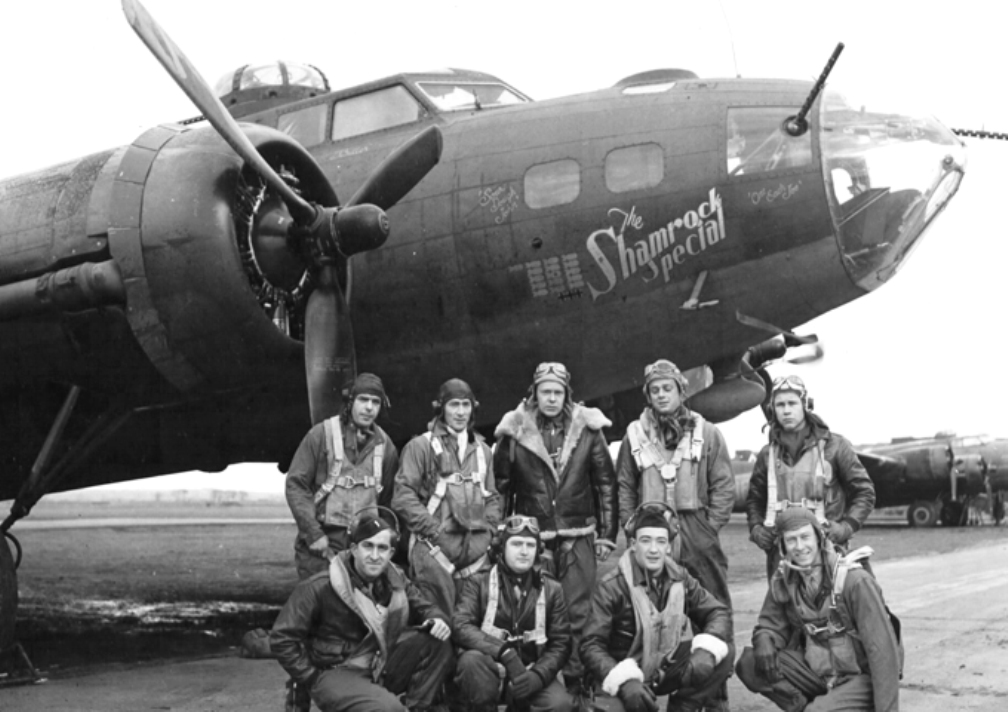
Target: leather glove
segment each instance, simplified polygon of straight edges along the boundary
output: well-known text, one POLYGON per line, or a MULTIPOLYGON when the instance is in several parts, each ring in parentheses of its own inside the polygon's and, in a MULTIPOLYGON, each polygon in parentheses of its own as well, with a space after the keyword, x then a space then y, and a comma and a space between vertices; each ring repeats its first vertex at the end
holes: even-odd
POLYGON ((772 530, 761 524, 757 524, 750 530, 750 540, 763 550, 768 551, 772 549, 776 542, 776 536, 772 530))
POLYGON ((623 703, 626 712, 657 712, 658 706, 654 692, 638 680, 631 680, 624 683, 618 690, 618 697, 623 703))
POLYGON ((524 672, 512 681, 511 686, 512 698, 518 701, 523 701, 528 699, 540 691, 544 686, 541 677, 537 674, 529 670, 525 670, 524 672))
POLYGON ((830 522, 828 526, 827 536, 834 544, 839 545, 845 544, 853 535, 853 530, 850 524, 845 521, 830 522))
POLYGON ((515 649, 511 647, 505 647, 498 656, 500 662, 504 667, 509 680, 514 682, 527 671, 523 664, 519 655, 515 649))
POLYGON ((692 652, 690 658, 682 675, 682 681, 681 683, 683 688, 696 688, 700 686, 705 682, 713 675, 716 664, 715 656, 710 651, 702 649, 697 649, 692 652))
POLYGON ((776 682, 780 679, 780 675, 777 658, 777 651, 772 640, 768 637, 765 636, 757 638, 754 642, 754 648, 755 666, 756 670, 763 678, 772 683, 776 682))

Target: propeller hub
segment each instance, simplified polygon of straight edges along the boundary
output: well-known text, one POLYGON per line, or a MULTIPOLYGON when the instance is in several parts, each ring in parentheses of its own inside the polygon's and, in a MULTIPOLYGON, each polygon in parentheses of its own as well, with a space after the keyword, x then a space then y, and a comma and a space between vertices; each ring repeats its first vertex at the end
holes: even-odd
POLYGON ((289 292, 299 285, 306 271, 302 257, 293 247, 287 237, 292 221, 289 211, 278 196, 268 197, 255 218, 250 244, 255 260, 264 278, 272 285, 289 292))

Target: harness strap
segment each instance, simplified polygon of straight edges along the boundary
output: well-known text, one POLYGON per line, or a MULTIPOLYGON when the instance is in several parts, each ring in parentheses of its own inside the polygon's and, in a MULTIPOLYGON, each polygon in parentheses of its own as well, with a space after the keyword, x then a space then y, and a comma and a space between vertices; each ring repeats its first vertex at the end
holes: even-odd
POLYGON ((666 502, 674 506, 675 500, 675 488, 679 469, 684 459, 693 462, 699 462, 703 454, 703 417, 694 413, 694 426, 681 439, 673 453, 671 461, 667 461, 664 453, 647 435, 640 420, 634 421, 627 430, 628 439, 635 462, 642 473, 651 466, 658 469, 664 484, 666 502))
MULTIPOLYGON (((457 472, 446 475, 440 475, 433 492, 427 504, 427 511, 433 516, 440 506, 447 492, 447 485, 452 484, 463 484, 470 481, 478 485, 484 497, 489 497, 491 493, 485 487, 485 481, 487 468, 485 454, 481 443, 476 442, 477 450, 477 471, 467 476, 457 472)), ((430 444, 433 451, 439 460, 445 451, 439 438, 435 438, 432 431, 427 431, 424 436, 430 444)))
POLYGON ((314 501, 317 505, 330 494, 337 484, 345 457, 339 415, 324 421, 325 442, 329 445, 328 450, 330 454, 329 458, 327 478, 321 487, 315 492, 314 501))
POLYGON ((804 498, 796 501, 778 500, 778 491, 776 471, 776 461, 779 451, 778 444, 772 444, 768 453, 767 498, 766 514, 764 524, 768 528, 774 527, 777 513, 792 506, 801 506, 814 511, 817 521, 823 526, 827 524, 825 513, 825 491, 826 479, 824 466, 825 458, 825 439, 817 442, 817 454, 814 473, 815 491, 822 496, 815 498, 804 498))
POLYGON ((377 493, 382 492, 381 477, 385 446, 384 441, 380 441, 376 444, 372 453, 372 475, 359 479, 346 475, 342 475, 342 466, 345 459, 345 453, 339 416, 324 421, 324 428, 326 441, 329 445, 329 458, 327 479, 313 497, 316 505, 328 496, 336 486, 351 488, 357 486, 374 487, 377 493))
POLYGON ((520 636, 511 636, 508 631, 494 625, 499 603, 500 589, 497 566, 493 565, 489 575, 488 606, 481 627, 483 632, 496 638, 507 642, 520 641, 524 643, 535 643, 539 655, 547 642, 546 629, 546 610, 545 585, 541 588, 535 604, 535 621, 533 630, 523 632, 520 636))

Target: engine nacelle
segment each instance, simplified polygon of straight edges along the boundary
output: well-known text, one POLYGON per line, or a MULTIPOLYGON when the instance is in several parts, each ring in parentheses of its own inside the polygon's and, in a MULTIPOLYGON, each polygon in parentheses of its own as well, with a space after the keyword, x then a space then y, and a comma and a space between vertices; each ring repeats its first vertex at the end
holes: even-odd
MULTIPOLYGON (((210 127, 191 128, 164 126, 149 130, 124 152, 110 194, 108 244, 126 285, 127 318, 142 349, 168 383, 183 391, 231 389, 274 378, 302 359, 302 345, 277 328, 262 308, 263 289, 269 299, 270 285, 250 284, 250 271, 255 269, 254 246, 239 241, 240 226, 252 223, 253 213, 266 197, 265 185, 248 186, 258 178, 210 127)), ((286 135, 264 127, 246 125, 242 127, 269 163, 295 176, 303 196, 323 205, 336 205, 336 195, 308 152, 286 135)), ((292 253, 289 260, 294 264, 302 257, 292 253)))

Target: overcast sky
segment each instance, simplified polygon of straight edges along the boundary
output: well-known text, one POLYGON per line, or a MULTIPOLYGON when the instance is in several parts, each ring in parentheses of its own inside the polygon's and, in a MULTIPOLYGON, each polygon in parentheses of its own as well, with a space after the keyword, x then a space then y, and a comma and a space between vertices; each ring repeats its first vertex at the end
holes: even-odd
MULTIPOLYGON (((606 87, 635 72, 662 67, 686 67, 702 75, 815 79, 838 41, 846 44, 830 82, 850 94, 898 108, 920 107, 949 126, 1008 131, 1003 25, 984 2, 969 0, 938 6, 906 1, 823 3, 762 3, 749 0, 642 2, 636 0, 590 5, 580 2, 442 2, 346 2, 291 0, 283 3, 228 0, 149 0, 145 5, 211 83, 241 64, 279 58, 312 63, 324 70, 337 88, 404 71, 450 66, 489 71, 538 100, 606 87)), ((896 435, 930 435, 940 429, 1008 435, 1003 413, 1008 392, 1002 366, 1008 341, 1003 317, 1006 246, 1003 187, 1008 144, 969 140, 967 176, 959 193, 900 273, 880 290, 798 329, 820 335, 827 355, 818 365, 798 368, 810 386, 819 412, 834 429, 861 443, 885 441, 896 435)), ((0 15, 5 31, 0 53, 6 95, 0 111, 0 176, 14 175, 129 142, 150 126, 197 113, 133 33, 116 0, 57 0, 44 3, 10 2, 0 15)), ((757 448, 763 441, 760 415, 751 413, 722 426, 731 447, 757 448)))

